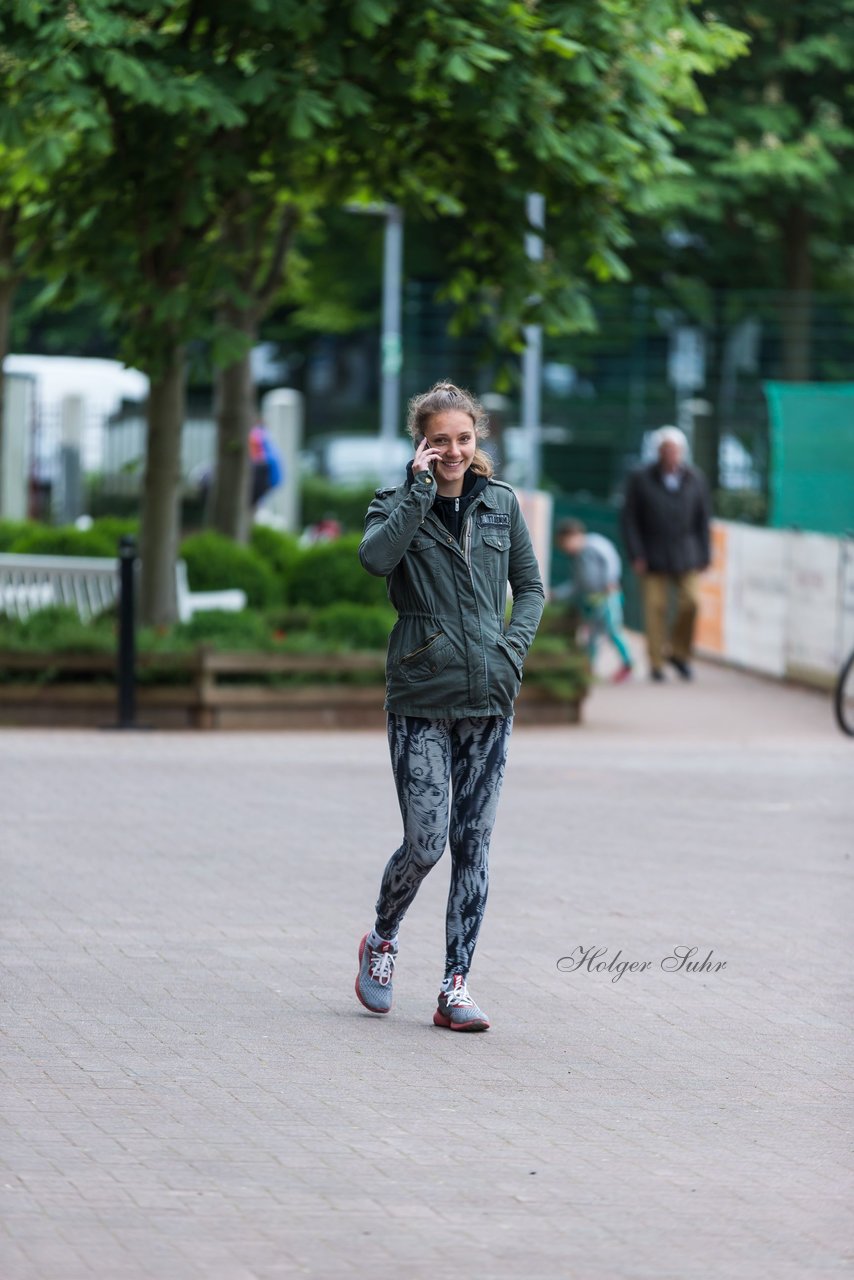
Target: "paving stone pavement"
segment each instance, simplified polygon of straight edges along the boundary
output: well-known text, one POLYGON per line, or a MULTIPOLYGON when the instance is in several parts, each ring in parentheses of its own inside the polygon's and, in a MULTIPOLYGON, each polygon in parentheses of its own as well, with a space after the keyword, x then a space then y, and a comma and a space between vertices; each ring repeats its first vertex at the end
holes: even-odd
POLYGON ((695 686, 597 688, 582 729, 516 729, 493 847, 491 898, 470 985, 494 1021, 489 1034, 461 1037, 430 1025, 442 960, 447 860, 430 875, 403 928, 394 1013, 384 1020, 365 1013, 353 997, 357 941, 369 924, 382 865, 398 840, 398 818, 382 734, 209 734, 0 731, 3 995, 0 1278, 8 1280, 266 1280, 384 1275, 591 1280, 807 1280, 851 1273, 851 950, 854 745, 833 730, 828 699, 707 666, 695 686), (577 948, 605 948, 600 960, 650 962, 642 971, 568 969, 577 948), (667 972, 660 963, 682 945, 725 969, 667 972))

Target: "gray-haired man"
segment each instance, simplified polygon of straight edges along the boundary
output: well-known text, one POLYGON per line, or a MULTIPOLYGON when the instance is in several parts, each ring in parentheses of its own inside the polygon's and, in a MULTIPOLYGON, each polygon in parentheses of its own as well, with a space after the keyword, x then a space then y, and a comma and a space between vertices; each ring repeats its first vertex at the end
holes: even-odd
POLYGON ((667 426, 655 434, 657 461, 633 473, 628 482, 623 510, 622 529, 628 555, 641 581, 651 678, 659 682, 664 679, 664 661, 668 660, 684 680, 693 677, 690 663, 698 605, 698 575, 710 564, 710 501, 708 487, 701 472, 686 463, 687 443, 682 431, 667 426), (673 590, 676 595, 676 613, 669 635, 667 625, 668 595, 673 590))

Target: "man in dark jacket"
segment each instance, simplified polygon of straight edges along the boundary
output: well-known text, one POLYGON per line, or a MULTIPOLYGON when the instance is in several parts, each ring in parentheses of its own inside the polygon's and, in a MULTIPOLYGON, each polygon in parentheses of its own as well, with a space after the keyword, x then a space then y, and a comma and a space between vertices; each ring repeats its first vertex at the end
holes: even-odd
POLYGON ((684 680, 693 677, 690 662, 697 611, 699 574, 710 564, 710 500, 706 480, 699 471, 685 463, 687 444, 683 432, 669 426, 656 433, 657 462, 633 473, 628 482, 623 511, 622 527, 626 550, 642 586, 647 641, 652 680, 663 681, 665 657, 684 680), (668 637, 667 630, 668 594, 673 589, 676 594, 676 614, 668 637))

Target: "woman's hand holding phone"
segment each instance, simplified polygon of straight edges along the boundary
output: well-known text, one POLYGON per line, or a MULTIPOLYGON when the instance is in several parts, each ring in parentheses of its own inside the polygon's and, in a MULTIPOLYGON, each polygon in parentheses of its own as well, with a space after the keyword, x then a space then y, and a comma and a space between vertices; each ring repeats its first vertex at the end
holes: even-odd
POLYGON ((412 466, 413 474, 428 471, 432 472, 435 462, 441 459, 442 455, 441 451, 430 446, 427 438, 423 437, 416 450, 412 466))

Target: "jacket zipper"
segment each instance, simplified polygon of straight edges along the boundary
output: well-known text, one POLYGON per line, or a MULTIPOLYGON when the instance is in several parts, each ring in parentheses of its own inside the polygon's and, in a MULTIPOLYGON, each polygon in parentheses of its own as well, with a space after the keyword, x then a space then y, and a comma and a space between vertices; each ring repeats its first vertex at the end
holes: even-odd
MULTIPOLYGON (((471 518, 467 512, 467 517, 465 521, 465 525, 463 539, 463 551, 467 566, 471 573, 471 518)), ((455 510, 458 514, 460 507, 459 498, 455 498, 455 510)))
MULTIPOLYGON (((471 534, 472 508, 470 505, 464 517, 465 526, 463 533, 463 542, 460 548, 463 554, 470 573, 471 573, 471 534)), ((448 534, 446 527, 438 526, 442 528, 443 536, 449 543, 454 541, 448 534)), ((455 510, 459 510, 459 498, 455 498, 455 510)))
POLYGON ((414 651, 402 656, 400 660, 402 662, 408 661, 417 656, 431 646, 441 634, 441 632, 436 632, 427 638, 424 644, 414 651))

